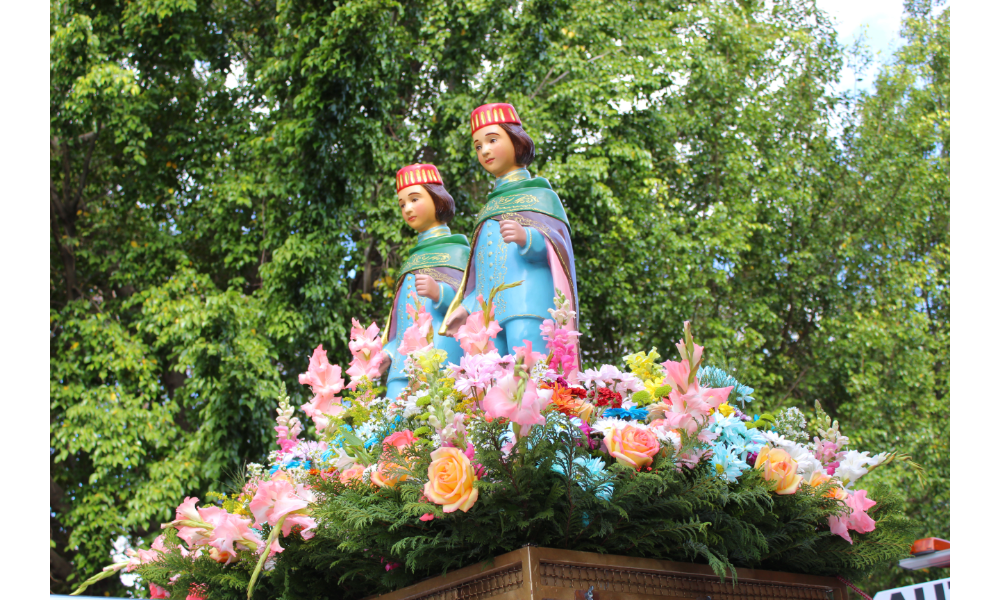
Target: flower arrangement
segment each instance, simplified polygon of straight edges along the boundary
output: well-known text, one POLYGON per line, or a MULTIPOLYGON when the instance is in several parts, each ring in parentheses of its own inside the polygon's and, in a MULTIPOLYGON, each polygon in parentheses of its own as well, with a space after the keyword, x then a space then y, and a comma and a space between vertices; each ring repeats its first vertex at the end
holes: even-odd
POLYGON ((501 357, 492 341, 501 328, 492 315, 492 295, 456 334, 466 354, 458 364, 445 364, 446 354, 432 346, 428 319, 413 308, 414 323, 404 334, 409 385, 398 398, 383 398, 375 382, 382 353, 377 327, 352 323, 348 385, 319 345, 299 379, 315 396, 300 408, 313 425, 315 440, 301 437, 306 430, 285 398, 277 406, 276 445, 266 464, 249 464, 244 481, 218 504, 198 507, 198 498, 186 498, 149 551, 141 550, 87 581, 80 589, 121 569, 137 570, 149 584, 151 597, 198 598, 289 598, 325 596, 351 598, 385 591, 529 544, 677 560, 708 562, 720 575, 736 566, 857 577, 907 553, 910 526, 898 509, 898 500, 881 487, 860 490, 856 484, 871 470, 908 457, 856 451, 817 403, 814 431, 798 408, 753 417, 746 411, 753 391, 724 372, 703 364, 704 348, 694 342, 689 322, 676 346, 680 360, 661 360, 656 348, 624 357, 625 371, 611 365, 580 370, 569 303, 561 296, 542 327, 547 353, 526 344, 501 357))

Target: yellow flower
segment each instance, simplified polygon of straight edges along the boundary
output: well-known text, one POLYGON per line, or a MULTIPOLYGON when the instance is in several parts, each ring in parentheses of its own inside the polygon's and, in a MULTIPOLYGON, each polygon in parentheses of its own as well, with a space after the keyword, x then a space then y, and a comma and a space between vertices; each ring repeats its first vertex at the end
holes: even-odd
POLYGON ((719 412, 721 412, 725 417, 729 417, 735 410, 727 403, 722 403, 718 408, 719 412))
POLYGON ((656 362, 660 357, 654 346, 648 354, 641 351, 624 357, 626 363, 633 373, 642 380, 651 379, 661 375, 663 371, 661 366, 656 362))
POLYGON ((647 392, 649 393, 652 398, 656 398, 655 391, 659 387, 663 386, 664 377, 657 377, 659 378, 646 379, 643 383, 647 392))

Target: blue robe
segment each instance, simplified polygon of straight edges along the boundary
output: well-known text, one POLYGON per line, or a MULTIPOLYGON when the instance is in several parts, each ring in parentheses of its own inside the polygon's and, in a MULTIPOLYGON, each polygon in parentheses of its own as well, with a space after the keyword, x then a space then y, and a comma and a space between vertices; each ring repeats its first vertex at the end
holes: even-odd
POLYGON ((384 350, 390 357, 392 361, 388 374, 386 398, 396 398, 409 382, 404 372, 405 356, 398 352, 405 332, 414 322, 405 308, 408 303, 416 308, 411 294, 416 294, 415 279, 416 274, 427 274, 437 280, 439 297, 437 303, 428 298, 417 296, 418 300, 432 317, 434 335, 433 342, 434 347, 448 352, 448 361, 458 364, 464 354, 457 340, 438 333, 448 308, 455 296, 462 274, 461 268, 456 268, 467 255, 468 245, 465 236, 453 235, 445 224, 428 230, 418 235, 418 243, 403 266, 404 275, 397 286, 393 307, 389 321, 384 331, 384 350), (451 250, 451 256, 442 256, 441 249, 447 247, 451 250))

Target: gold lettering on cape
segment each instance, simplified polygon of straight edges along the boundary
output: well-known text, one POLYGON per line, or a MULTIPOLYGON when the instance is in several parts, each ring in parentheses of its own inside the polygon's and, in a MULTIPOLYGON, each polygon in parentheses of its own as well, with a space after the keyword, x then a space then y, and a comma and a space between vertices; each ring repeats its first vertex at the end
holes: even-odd
POLYGON ((515 196, 509 196, 499 197, 489 201, 483 209, 480 215, 484 215, 497 212, 516 211, 523 210, 537 204, 539 199, 535 196, 530 194, 523 194, 515 196))
POLYGON ((451 256, 446 253, 425 253, 409 257, 402 266, 401 272, 407 272, 422 267, 441 266, 446 264, 451 256))

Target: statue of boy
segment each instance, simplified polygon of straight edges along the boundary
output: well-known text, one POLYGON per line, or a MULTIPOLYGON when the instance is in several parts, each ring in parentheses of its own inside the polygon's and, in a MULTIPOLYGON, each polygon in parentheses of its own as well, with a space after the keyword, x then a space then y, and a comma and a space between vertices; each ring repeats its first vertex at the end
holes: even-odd
POLYGON ((526 170, 534 158, 534 142, 524 130, 513 106, 504 103, 482 105, 473 111, 471 118, 472 141, 480 164, 496 178, 494 188, 478 217, 472 239, 472 251, 461 283, 440 331, 454 336, 471 313, 480 309, 476 299, 479 294, 486 298, 494 287, 523 280, 522 285, 500 292, 494 302, 496 319, 503 329, 494 342, 501 355, 513 353, 513 348, 529 340, 536 351, 543 351, 545 344, 540 329, 541 321, 551 317, 547 309, 554 308, 555 291, 560 289, 578 313, 575 267, 568 220, 562 203, 545 178, 534 177, 526 170))
POLYGON ((436 333, 460 283, 469 255, 469 244, 466 235, 452 234, 447 224, 455 216, 454 200, 444 187, 440 174, 433 164, 413 164, 397 171, 397 197, 402 217, 409 226, 418 232, 417 244, 413 247, 401 268, 387 325, 383 331, 383 346, 391 361, 387 385, 387 398, 395 399, 407 384, 408 380, 403 370, 405 357, 399 351, 405 330, 413 323, 413 318, 406 309, 407 303, 414 304, 411 294, 415 292, 432 318, 433 346, 447 352, 449 361, 459 364, 463 352, 456 340, 436 333))

